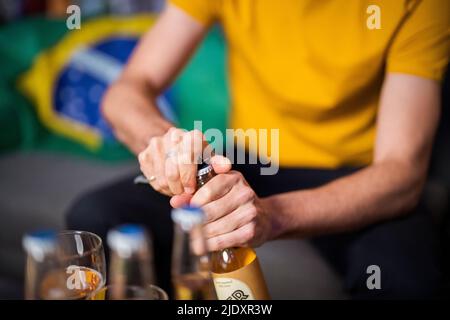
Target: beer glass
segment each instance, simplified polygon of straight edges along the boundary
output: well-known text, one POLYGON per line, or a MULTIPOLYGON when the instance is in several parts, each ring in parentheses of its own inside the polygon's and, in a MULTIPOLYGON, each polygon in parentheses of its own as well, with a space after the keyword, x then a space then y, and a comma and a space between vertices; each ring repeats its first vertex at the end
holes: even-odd
POLYGON ((63 231, 52 235, 48 234, 43 238, 34 234, 24 237, 24 246, 28 254, 27 260, 25 293, 26 299, 41 300, 77 300, 86 299, 92 292, 97 291, 106 284, 106 266, 104 250, 101 238, 91 232, 77 231, 63 231))

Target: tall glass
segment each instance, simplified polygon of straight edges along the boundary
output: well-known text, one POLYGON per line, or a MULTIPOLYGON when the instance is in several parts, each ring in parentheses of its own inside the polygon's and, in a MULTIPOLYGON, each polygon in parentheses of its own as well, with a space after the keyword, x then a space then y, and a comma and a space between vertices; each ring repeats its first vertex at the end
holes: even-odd
POLYGON ((98 290, 104 286, 106 282, 106 266, 104 250, 101 238, 94 234, 89 232, 79 231, 63 231, 56 234, 54 244, 54 251, 49 254, 45 260, 37 259, 28 252, 26 275, 26 299, 63 300, 73 300, 86 299, 93 292, 98 290))

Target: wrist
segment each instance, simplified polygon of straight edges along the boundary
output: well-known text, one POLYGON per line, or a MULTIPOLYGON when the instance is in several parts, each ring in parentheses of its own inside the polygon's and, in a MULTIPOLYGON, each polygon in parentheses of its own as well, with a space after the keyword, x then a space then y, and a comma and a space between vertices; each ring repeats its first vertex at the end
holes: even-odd
POLYGON ((284 220, 284 216, 282 207, 279 200, 276 195, 268 197, 261 199, 262 205, 265 211, 269 218, 271 229, 270 228, 269 240, 275 240, 282 237, 287 232, 286 227, 284 220))
POLYGON ((154 119, 141 124, 141 130, 138 131, 140 135, 136 138, 140 143, 140 149, 138 153, 146 149, 150 144, 151 139, 155 137, 160 137, 166 134, 173 125, 169 122, 162 118, 161 119, 157 118, 159 119, 154 119))
POLYGON ((161 116, 153 120, 147 124, 148 131, 147 138, 146 143, 147 141, 147 145, 153 137, 157 137, 165 135, 174 125, 161 116))
POLYGON ((291 194, 277 194, 263 199, 263 205, 271 221, 271 231, 270 240, 292 237, 302 237, 309 235, 306 208, 302 202, 302 195, 298 194, 295 195, 291 194))

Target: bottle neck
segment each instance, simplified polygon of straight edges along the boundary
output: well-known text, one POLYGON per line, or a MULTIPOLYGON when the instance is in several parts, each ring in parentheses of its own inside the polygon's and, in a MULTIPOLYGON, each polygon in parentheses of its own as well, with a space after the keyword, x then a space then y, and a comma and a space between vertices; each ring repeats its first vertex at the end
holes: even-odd
POLYGON ((200 169, 198 170, 197 175, 197 189, 201 188, 203 186, 216 175, 216 174, 212 166, 213 165, 208 165, 202 164, 200 169))

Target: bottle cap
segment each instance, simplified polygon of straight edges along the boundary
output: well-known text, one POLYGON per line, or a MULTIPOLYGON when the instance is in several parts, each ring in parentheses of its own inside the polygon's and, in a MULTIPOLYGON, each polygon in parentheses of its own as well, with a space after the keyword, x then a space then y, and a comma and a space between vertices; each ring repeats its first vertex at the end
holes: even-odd
POLYGON ((131 256, 132 253, 137 251, 144 247, 148 241, 145 230, 142 226, 131 224, 127 224, 118 227, 108 232, 107 238, 107 242, 110 248, 116 251, 120 256, 127 257, 131 256))
POLYGON ((178 208, 172 210, 172 219, 175 223, 179 224, 184 231, 188 231, 192 229, 196 225, 203 223, 204 219, 204 212, 199 208, 190 206, 188 207, 178 208))
POLYGON ((209 173, 213 171, 213 169, 212 165, 206 164, 201 164, 203 165, 199 165, 199 168, 197 172, 197 177, 202 176, 209 173))
POLYGON ((35 260, 39 261, 43 261, 44 257, 50 253, 54 252, 56 249, 56 245, 57 239, 56 232, 52 230, 42 230, 26 234, 23 238, 22 243, 23 247, 28 254, 32 256, 35 260))

